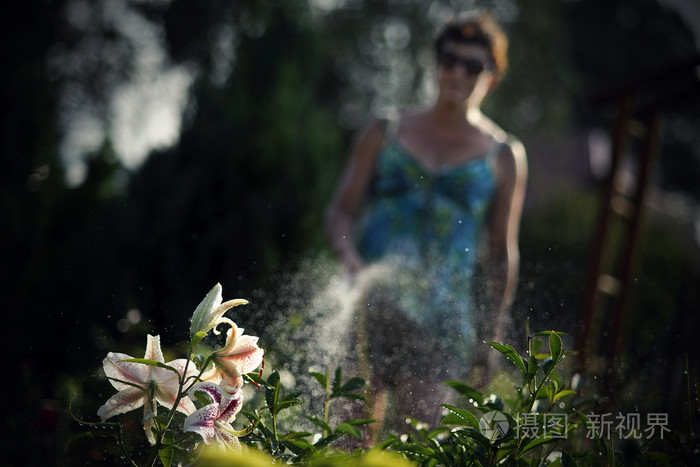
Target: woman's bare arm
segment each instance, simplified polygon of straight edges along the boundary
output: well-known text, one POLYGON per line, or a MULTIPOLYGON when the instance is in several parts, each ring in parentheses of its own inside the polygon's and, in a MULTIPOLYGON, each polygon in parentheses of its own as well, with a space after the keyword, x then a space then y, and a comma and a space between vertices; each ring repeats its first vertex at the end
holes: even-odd
POLYGON ((329 241, 332 248, 351 273, 355 273, 363 267, 363 262, 355 247, 352 236, 354 223, 363 202, 373 173, 376 156, 383 142, 385 129, 382 121, 373 121, 359 132, 350 152, 349 158, 334 197, 326 209, 325 222, 325 230, 329 241))
POLYGON ((492 309, 496 314, 496 323, 491 336, 495 341, 502 341, 504 337, 506 317, 514 298, 517 286, 519 270, 519 250, 518 243, 519 229, 527 181, 527 163, 525 149, 519 141, 512 139, 499 156, 497 162, 497 191, 489 223, 488 256, 486 268, 487 280, 487 298, 492 309))

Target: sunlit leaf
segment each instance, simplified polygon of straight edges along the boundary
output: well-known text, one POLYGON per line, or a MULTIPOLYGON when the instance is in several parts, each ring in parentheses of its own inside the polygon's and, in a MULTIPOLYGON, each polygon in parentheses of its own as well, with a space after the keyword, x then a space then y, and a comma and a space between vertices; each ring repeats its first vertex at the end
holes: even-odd
POLYGON ((549 337, 549 344, 551 356, 555 363, 559 362, 563 356, 562 347, 562 342, 561 338, 558 333, 552 331, 549 337))
POLYGON ((292 440, 292 439, 303 438, 309 436, 310 436, 314 433, 308 432, 291 432, 281 438, 281 441, 292 440))
POLYGON ((542 340, 538 339, 533 339, 531 343, 531 354, 538 354, 540 349, 542 345, 542 340))
POLYGON ((549 336, 554 333, 555 333, 561 336, 562 335, 568 335, 568 334, 563 332, 557 331, 542 331, 533 335, 532 337, 536 337, 549 336))
POLYGON ((493 342, 490 342, 487 344, 500 352, 513 362, 515 363, 518 368, 519 368, 523 375, 527 375, 527 370, 524 362, 522 358, 514 348, 508 344, 501 344, 493 342))
POLYGON ((458 420, 458 423, 445 423, 444 420, 451 415, 449 414, 443 418, 443 423, 447 424, 469 426, 475 429, 479 430, 479 422, 475 416, 470 412, 466 410, 455 407, 448 405, 444 404, 441 406, 452 412, 450 413, 458 418, 450 418, 447 420, 458 420))
POLYGON ((302 439, 289 439, 281 441, 283 442, 281 443, 296 455, 299 456, 305 453, 310 452, 315 452, 316 448, 310 443, 306 440, 302 439))
POLYGON ((158 450, 159 457, 164 467, 170 467, 172 463, 174 455, 174 451, 172 447, 166 447, 158 450))
POLYGON ((564 390, 560 391, 554 396, 553 401, 556 401, 561 398, 569 395, 576 394, 576 391, 570 390, 564 390))
POLYGON ((322 373, 310 371, 309 374, 311 374, 319 383, 324 388, 328 387, 327 386, 328 380, 326 375, 322 373))
POLYGON ((545 435, 541 435, 533 439, 528 442, 522 448, 519 453, 521 455, 526 453, 531 450, 536 448, 553 442, 560 441, 560 439, 550 437, 545 435))
POLYGON ((305 417, 314 424, 323 430, 327 432, 331 432, 333 431, 329 425, 325 422, 319 418, 314 416, 306 415, 305 417))
POLYGON ((191 344, 193 348, 198 345, 207 334, 207 333, 203 331, 198 331, 191 339, 191 344))
POLYGON ((303 392, 293 392, 295 393, 291 393, 282 398, 282 402, 293 400, 297 399, 302 393, 303 392))
POLYGON ((407 452, 421 456, 429 457, 433 457, 434 454, 433 450, 418 444, 405 444, 397 448, 397 451, 402 452, 407 452))
POLYGON ((364 425, 374 423, 378 422, 377 421, 376 419, 357 419, 353 420, 350 420, 345 423, 347 423, 354 426, 364 425))
POLYGON ((340 423, 336 428, 335 433, 341 433, 348 434, 358 439, 362 439, 362 434, 360 430, 353 426, 348 423, 340 423))
POLYGON ((288 400, 280 402, 278 404, 275 411, 279 412, 288 408, 302 404, 302 401, 297 399, 292 399, 294 400, 288 400))
POLYGON ((462 395, 477 402, 477 404, 482 404, 484 398, 482 394, 477 390, 461 382, 457 381, 445 381, 444 384, 454 389, 462 395))
POLYGON ((334 433, 330 435, 321 439, 312 445, 317 449, 321 449, 329 445, 333 442, 342 437, 344 435, 341 433, 334 433))

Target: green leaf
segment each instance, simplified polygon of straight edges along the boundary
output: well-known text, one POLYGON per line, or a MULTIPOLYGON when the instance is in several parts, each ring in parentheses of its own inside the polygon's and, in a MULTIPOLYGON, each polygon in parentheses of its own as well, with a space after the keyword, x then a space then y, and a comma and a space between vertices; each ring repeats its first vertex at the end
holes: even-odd
POLYGON ((568 334, 563 332, 557 331, 542 331, 533 335, 532 337, 536 337, 549 336, 553 333, 555 333, 559 335, 568 335, 568 334))
POLYGON ((207 333, 203 331, 198 331, 191 339, 191 344, 193 348, 198 345, 207 334, 207 333))
POLYGON ((374 423, 378 422, 377 421, 376 419, 356 419, 345 422, 347 423, 354 426, 364 425, 374 423))
POLYGON ((545 435, 541 435, 529 441, 520 451, 520 455, 524 454, 529 451, 543 445, 544 445, 561 440, 558 438, 553 438, 545 435))
POLYGON ((336 440, 343 436, 343 434, 335 433, 321 439, 315 443, 314 444, 313 446, 317 449, 321 449, 329 445, 336 440))
POLYGON ((518 368, 519 368, 523 375, 527 375, 527 370, 524 362, 522 358, 515 349, 511 346, 507 344, 501 344, 493 342, 486 343, 499 351, 509 359, 515 363, 518 368))
POLYGON ((355 377, 345 383, 340 389, 340 393, 346 393, 354 391, 362 388, 366 385, 366 381, 363 378, 355 377))
POLYGON ((158 454, 161 461, 164 467, 170 467, 172 463, 174 455, 174 451, 172 447, 167 447, 159 450, 158 454))
POLYGON ((432 449, 430 449, 418 444, 407 444, 397 447, 397 451, 402 452, 407 452, 421 456, 429 457, 433 457, 435 453, 432 449))
POLYGON ((275 370, 269 376, 267 380, 267 384, 271 387, 279 386, 280 381, 280 377, 279 372, 275 370))
POLYGON ((342 373, 342 369, 341 367, 337 367, 333 383, 332 389, 331 398, 333 398, 341 396, 342 373))
POLYGON ((466 410, 457 408, 449 405, 444 404, 441 406, 447 409, 458 418, 451 418, 447 420, 458 420, 458 423, 445 423, 444 421, 450 414, 443 418, 443 423, 453 425, 469 426, 477 430, 479 429, 479 422, 475 416, 470 412, 466 410))
POLYGON ((291 439, 282 441, 281 443, 296 455, 300 456, 306 453, 315 452, 316 448, 306 440, 302 439, 291 439))
POLYGON ((546 385, 542 385, 534 395, 535 400, 542 399, 550 399, 548 395, 548 386, 546 385))
POLYGON ((483 403, 484 398, 482 394, 477 390, 461 382, 457 381, 445 381, 444 384, 454 389, 459 393, 464 396, 476 402, 480 405, 483 403))
POLYGON ((302 395, 302 392, 295 392, 293 393, 287 394, 286 396, 282 398, 282 402, 290 401, 291 400, 295 400, 300 396, 302 395))
POLYGON ((293 399, 291 400, 287 400, 279 402, 277 406, 277 412, 279 412, 288 408, 299 405, 303 402, 302 401, 297 399, 293 399))
POLYGON ((564 390, 560 391, 554 396, 553 401, 556 401, 561 398, 569 395, 576 394, 576 391, 572 390, 564 390))
POLYGON ((153 360, 141 358, 132 358, 130 359, 119 360, 121 361, 137 363, 163 368, 168 370, 174 372, 179 375, 180 374, 178 370, 171 366, 167 365, 164 363, 153 360))
POLYGON ((457 428, 452 430, 454 434, 461 434, 472 440, 481 446, 483 449, 488 450, 491 448, 491 441, 482 434, 479 429, 469 428, 457 428))
POLYGON ((325 422, 317 417, 308 415, 304 416, 314 424, 323 430, 330 433, 333 432, 332 428, 325 422))
POLYGON ((175 437, 174 433, 170 430, 166 430, 164 434, 162 440, 163 443, 167 445, 172 443, 175 441, 175 437))
POLYGON ((530 355, 527 366, 526 381, 531 381, 535 376, 539 367, 539 363, 535 355, 530 355))
POLYGON ((553 360, 554 360, 555 364, 559 362, 563 356, 562 346, 563 346, 561 338, 556 332, 552 332, 549 336, 549 346, 551 355, 553 360))
POLYGON ((327 387, 328 379, 327 381, 327 377, 324 373, 310 371, 309 373, 315 378, 324 389, 327 387))
POLYGON ((590 431, 592 431, 594 441, 599 452, 606 461, 607 463, 608 457, 608 450, 607 446, 600 437, 595 426, 586 415, 581 412, 575 409, 574 412, 583 423, 585 428, 590 431))
POLYGON ((278 372, 274 371, 268 378, 267 382, 269 386, 265 391, 265 397, 268 409, 272 415, 276 415, 278 412, 278 406, 280 391, 280 380, 278 372))
POLYGON ((362 439, 362 434, 359 429, 347 423, 341 423, 336 427, 335 432, 337 434, 339 433, 348 434, 358 439, 362 439))
POLYGON ((531 345, 531 354, 534 355, 538 354, 540 349, 542 345, 542 341, 539 339, 533 339, 531 345))
POLYGON ((204 298, 197 307, 192 315, 190 333, 190 337, 193 338, 199 331, 203 331, 203 327, 217 297, 221 298, 222 287, 218 282, 204 298))
POLYGON ((286 435, 280 439, 282 441, 286 441, 310 436, 314 433, 308 432, 291 432, 286 435))

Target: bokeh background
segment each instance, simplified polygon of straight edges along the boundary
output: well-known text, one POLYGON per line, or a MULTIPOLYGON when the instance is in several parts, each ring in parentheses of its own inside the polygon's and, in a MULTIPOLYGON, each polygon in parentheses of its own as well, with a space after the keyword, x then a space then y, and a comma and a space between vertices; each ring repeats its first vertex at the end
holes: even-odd
MULTIPOLYGON (((530 163, 530 177, 521 235, 521 279, 512 318, 514 346, 524 351, 526 320, 531 330, 558 329, 576 337, 587 292, 603 186, 620 90, 639 89, 644 100, 663 103, 659 137, 619 356, 607 366, 616 373, 615 411, 666 412, 679 424, 685 412, 686 362, 697 379, 700 317, 700 103, 698 98, 700 5, 692 0, 495 0, 491 1, 405 0, 26 0, 4 2, 1 8, 0 141, 0 270, 5 370, 2 404, 4 456, 12 466, 76 462, 63 448, 75 429, 64 409, 69 386, 107 398, 110 386, 95 376, 104 354, 111 350, 141 355, 145 332, 161 333, 165 347, 185 339, 191 312, 214 283, 221 282, 226 298, 245 297, 252 302, 237 318, 283 365, 288 348, 277 322, 302 311, 329 273, 317 265, 332 263, 321 229, 323 212, 341 170, 353 133, 372 116, 430 101, 432 94, 432 36, 446 17, 477 8, 487 10, 502 23, 511 38, 511 70, 485 105, 486 113, 525 143, 530 163)), ((602 318, 596 339, 605 340, 606 320, 602 318)), ((97 454, 87 464, 104 463, 97 454)))

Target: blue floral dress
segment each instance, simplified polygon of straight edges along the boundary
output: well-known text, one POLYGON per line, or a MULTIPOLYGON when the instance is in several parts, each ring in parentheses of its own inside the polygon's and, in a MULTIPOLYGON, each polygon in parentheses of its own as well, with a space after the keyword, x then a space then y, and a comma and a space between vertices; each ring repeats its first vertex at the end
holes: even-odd
POLYGON ((484 156, 447 169, 438 171, 430 170, 405 150, 395 137, 389 137, 378 154, 367 206, 360 224, 358 239, 358 251, 368 263, 383 263, 388 266, 388 272, 381 274, 379 279, 390 298, 410 320, 420 327, 439 337, 454 356, 467 358, 474 335, 470 321, 470 291, 478 250, 479 235, 495 192, 494 160, 502 143, 495 142, 484 156))

